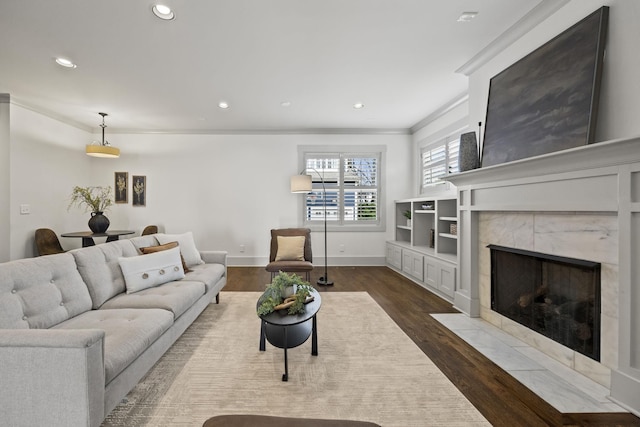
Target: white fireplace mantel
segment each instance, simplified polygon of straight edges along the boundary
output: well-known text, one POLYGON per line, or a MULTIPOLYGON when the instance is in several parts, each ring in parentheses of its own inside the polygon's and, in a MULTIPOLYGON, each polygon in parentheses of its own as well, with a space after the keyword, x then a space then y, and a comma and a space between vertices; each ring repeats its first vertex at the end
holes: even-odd
POLYGON ((617 217, 619 235, 618 244, 618 279, 619 331, 617 368, 611 371, 611 398, 640 416, 640 137, 603 142, 452 175, 446 178, 458 188, 458 261, 459 271, 454 303, 457 308, 472 317, 480 316, 479 281, 479 212, 542 212, 609 213, 617 217))
POLYGON ((625 164, 636 163, 640 161, 640 136, 632 138, 614 140, 587 145, 575 148, 510 162, 504 164, 481 168, 448 176, 447 179, 457 186, 478 185, 494 182, 522 178, 533 178, 551 174, 574 172, 625 164))

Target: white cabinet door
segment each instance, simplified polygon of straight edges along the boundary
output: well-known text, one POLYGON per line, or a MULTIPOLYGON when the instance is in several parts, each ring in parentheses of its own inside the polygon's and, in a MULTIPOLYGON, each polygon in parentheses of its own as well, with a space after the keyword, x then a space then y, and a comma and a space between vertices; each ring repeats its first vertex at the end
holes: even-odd
POLYGON ((452 264, 447 263, 429 256, 424 256, 424 283, 429 286, 440 291, 447 296, 453 297, 455 292, 456 272, 456 267, 452 264))
POLYGON ((456 268, 452 265, 441 263, 439 270, 439 278, 438 289, 445 294, 451 297, 454 297, 456 278, 456 268))
POLYGON ((440 263, 433 258, 429 257, 425 257, 424 264, 424 282, 429 286, 438 289, 438 281, 440 274, 440 263))
POLYGON ((405 273, 410 275, 422 282, 424 276, 423 269, 424 256, 422 254, 405 249, 402 249, 402 269, 405 273))
POLYGON ((387 251, 386 260, 388 264, 400 270, 402 269, 402 252, 400 247, 391 244, 387 244, 387 251))

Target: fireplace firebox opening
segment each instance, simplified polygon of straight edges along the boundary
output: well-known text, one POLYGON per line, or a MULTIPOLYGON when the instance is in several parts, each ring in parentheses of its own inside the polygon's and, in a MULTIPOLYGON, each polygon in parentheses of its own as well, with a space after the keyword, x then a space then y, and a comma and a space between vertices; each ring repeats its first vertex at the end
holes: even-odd
POLYGON ((600 275, 601 267, 600 263, 558 256, 494 245, 488 245, 491 252, 491 308, 502 315, 592 359, 600 362, 600 309, 601 290, 600 275))

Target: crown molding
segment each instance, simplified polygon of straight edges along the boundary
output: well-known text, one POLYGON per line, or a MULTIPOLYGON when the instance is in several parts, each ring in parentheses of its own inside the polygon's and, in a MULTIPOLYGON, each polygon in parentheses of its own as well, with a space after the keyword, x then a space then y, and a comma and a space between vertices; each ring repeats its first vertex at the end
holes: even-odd
POLYGON ((410 133, 414 134, 435 120, 451 111, 451 110, 468 101, 469 97, 468 93, 466 92, 459 95, 451 100, 447 103, 440 107, 429 115, 420 121, 410 128, 410 133))
POLYGON ((72 120, 65 116, 34 106, 19 99, 12 98, 10 102, 12 104, 26 109, 45 116, 60 122, 76 128, 90 133, 94 133, 94 129, 82 123, 72 120))
POLYGON ((178 134, 183 135, 187 135, 191 134, 196 135, 288 135, 309 134, 354 135, 411 135, 410 129, 402 128, 309 128, 277 129, 205 129, 201 130, 187 129, 161 130, 137 129, 138 128, 122 129, 116 129, 110 128, 110 134, 161 134, 173 135, 178 134))
MULTIPOLYGON (((319 128, 265 129, 180 129, 158 130, 138 128, 114 128, 109 125, 109 134, 137 134, 198 135, 285 135, 289 134, 293 135, 302 134, 367 135, 411 135, 410 129, 404 128, 319 128)), ((96 127, 90 127, 69 118, 35 106, 16 98, 11 98, 9 94, 0 94, 0 103, 10 103, 15 105, 45 116, 81 130, 94 134, 98 134, 102 131, 96 127)))
POLYGON ((485 64, 501 52, 550 16, 567 4, 571 0, 543 0, 530 11, 493 41, 484 48, 470 60, 460 67, 455 72, 468 76, 485 64))

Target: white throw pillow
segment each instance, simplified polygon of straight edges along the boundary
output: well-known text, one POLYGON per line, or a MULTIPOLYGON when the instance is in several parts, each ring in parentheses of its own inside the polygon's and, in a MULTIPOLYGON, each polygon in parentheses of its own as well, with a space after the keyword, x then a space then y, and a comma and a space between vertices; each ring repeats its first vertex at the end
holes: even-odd
POLYGON ((179 245, 180 251, 188 267, 204 263, 197 248, 196 248, 192 232, 186 232, 186 233, 177 235, 161 234, 154 235, 160 244, 166 244, 175 241, 177 241, 179 245))
POLYGON ((305 236, 277 236, 277 242, 278 248, 275 261, 304 261, 304 254, 305 236))
POLYGON ((160 285, 171 281, 183 279, 185 276, 180 256, 180 249, 178 247, 171 249, 149 254, 130 257, 119 257, 118 260, 125 279, 126 291, 129 294, 160 285))

